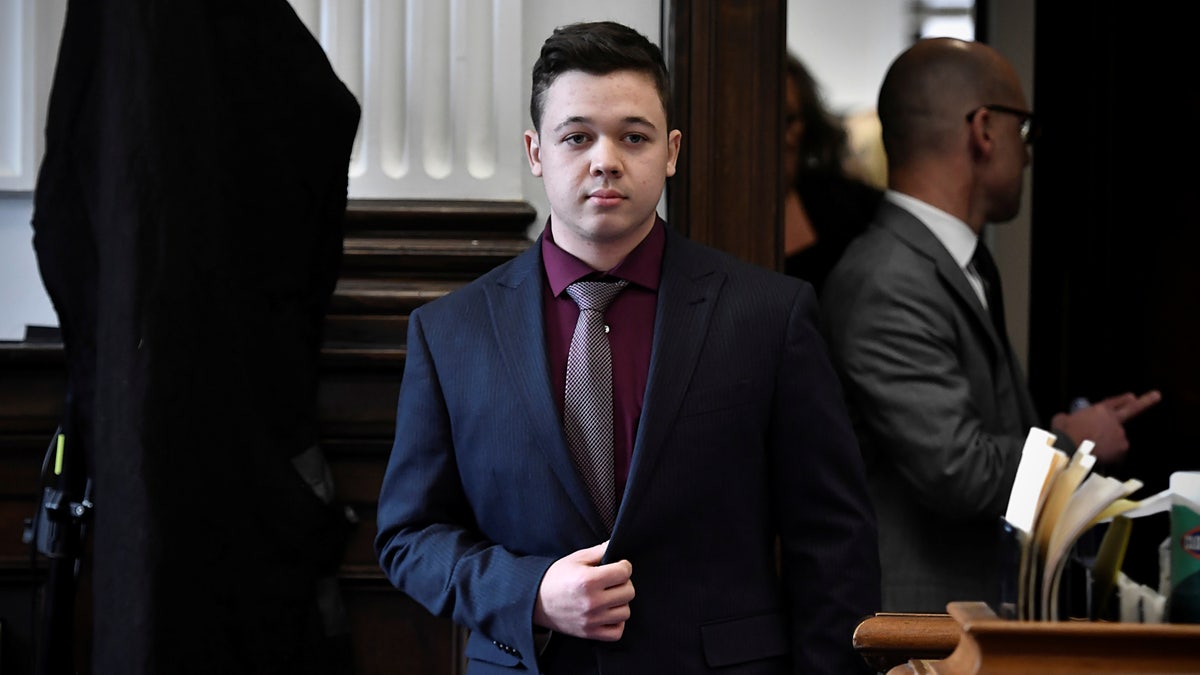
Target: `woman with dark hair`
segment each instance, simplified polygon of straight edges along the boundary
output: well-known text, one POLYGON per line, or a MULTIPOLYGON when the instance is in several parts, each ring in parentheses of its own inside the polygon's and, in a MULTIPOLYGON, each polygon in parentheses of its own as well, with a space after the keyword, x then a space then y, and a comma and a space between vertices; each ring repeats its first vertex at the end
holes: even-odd
POLYGON ((824 279, 850 241, 866 228, 882 198, 882 191, 856 178, 846 169, 850 154, 846 131, 839 118, 828 110, 821 97, 818 84, 801 61, 789 52, 786 67, 784 160, 787 185, 784 208, 785 273, 810 281, 819 294, 824 279))

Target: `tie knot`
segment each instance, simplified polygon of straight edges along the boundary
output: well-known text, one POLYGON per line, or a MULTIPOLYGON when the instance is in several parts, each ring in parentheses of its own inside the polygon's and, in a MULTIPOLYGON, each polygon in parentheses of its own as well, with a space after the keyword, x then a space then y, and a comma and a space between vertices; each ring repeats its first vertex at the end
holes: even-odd
POLYGON ((612 282, 600 281, 577 281, 569 285, 566 290, 568 294, 577 304, 581 310, 593 310, 599 312, 604 312, 608 306, 620 291, 629 283, 623 279, 612 282))

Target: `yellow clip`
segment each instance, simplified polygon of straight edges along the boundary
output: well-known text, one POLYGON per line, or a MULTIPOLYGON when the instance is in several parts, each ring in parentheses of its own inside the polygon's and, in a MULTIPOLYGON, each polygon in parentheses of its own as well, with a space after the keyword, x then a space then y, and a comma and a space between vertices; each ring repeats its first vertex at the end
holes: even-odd
POLYGON ((63 466, 65 435, 60 433, 57 438, 57 444, 54 471, 56 475, 61 475, 63 466))

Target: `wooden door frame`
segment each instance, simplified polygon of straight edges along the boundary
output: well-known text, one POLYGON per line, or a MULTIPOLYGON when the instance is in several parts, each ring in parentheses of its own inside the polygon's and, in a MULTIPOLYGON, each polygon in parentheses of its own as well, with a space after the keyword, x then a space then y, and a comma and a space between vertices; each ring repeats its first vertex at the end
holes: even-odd
POLYGON ((784 190, 782 169, 783 79, 786 33, 786 0, 663 0, 663 47, 673 80, 674 123, 684 134, 676 175, 668 182, 667 217, 674 226, 692 239, 727 251, 746 261, 775 269, 782 269, 782 206, 784 190))

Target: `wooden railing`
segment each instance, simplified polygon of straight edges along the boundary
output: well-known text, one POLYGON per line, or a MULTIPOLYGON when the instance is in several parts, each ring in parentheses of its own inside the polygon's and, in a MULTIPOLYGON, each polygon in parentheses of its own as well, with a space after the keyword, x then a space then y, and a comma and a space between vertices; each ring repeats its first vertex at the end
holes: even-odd
POLYGON ((853 637, 855 648, 873 668, 891 675, 1094 675, 1106 673, 1132 675, 1200 673, 1200 625, 1123 623, 1079 620, 1063 621, 1021 621, 1000 619, 984 602, 951 602, 947 614, 879 614, 860 623, 853 637))

